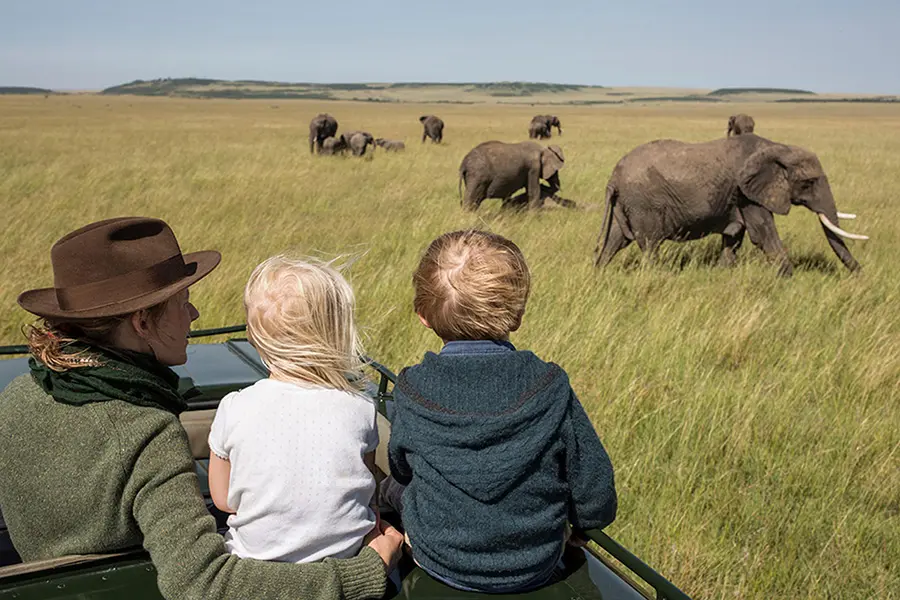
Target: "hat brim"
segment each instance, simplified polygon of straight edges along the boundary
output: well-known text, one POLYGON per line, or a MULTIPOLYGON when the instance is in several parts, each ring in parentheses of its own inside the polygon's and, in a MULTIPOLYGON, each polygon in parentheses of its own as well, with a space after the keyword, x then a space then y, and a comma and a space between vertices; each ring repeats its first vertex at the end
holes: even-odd
POLYGON ((195 283, 210 273, 220 263, 221 255, 218 251, 200 251, 184 255, 184 261, 190 270, 195 265, 192 273, 166 286, 145 294, 123 301, 100 306, 85 310, 69 311, 62 309, 59 305, 55 288, 45 288, 26 291, 19 295, 17 302, 25 310, 42 318, 79 320, 92 319, 124 315, 159 304, 173 295, 195 283))

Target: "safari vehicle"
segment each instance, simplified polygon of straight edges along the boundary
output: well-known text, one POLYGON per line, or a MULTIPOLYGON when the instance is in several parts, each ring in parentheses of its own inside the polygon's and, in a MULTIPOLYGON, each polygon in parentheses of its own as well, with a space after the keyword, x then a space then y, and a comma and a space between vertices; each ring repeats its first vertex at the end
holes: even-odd
MULTIPOLYGON (((21 563, 13 550, 5 524, 0 517, 0 599, 35 600, 94 600, 127 597, 134 600, 161 598, 156 581, 156 573, 148 554, 139 548, 114 554, 71 556, 31 563, 21 563)), ((603 532, 596 530, 588 533, 593 543, 583 548, 568 547, 564 557, 565 571, 560 577, 540 589, 513 596, 537 600, 644 599, 689 600, 687 595, 603 532)), ((269 374, 256 352, 245 338, 234 338, 220 343, 198 343, 189 345, 187 364, 173 369, 181 376, 181 387, 189 399, 189 409, 180 416, 190 439, 197 474, 208 505, 215 514, 207 486, 208 447, 206 441, 215 410, 221 398, 228 393, 248 386, 269 374)), ((388 587, 387 598, 464 600, 484 595, 455 590, 435 581, 405 556, 399 567, 399 578, 394 577, 388 587)), ((377 464, 386 471, 386 444, 389 434, 389 415, 395 374, 374 361, 367 361, 374 372, 366 391, 377 403, 382 444, 379 448, 377 464)), ((0 360, 0 390, 15 377, 27 371, 26 357, 0 360)), ((192 332, 191 338, 241 333, 244 325, 192 332)), ((0 347, 1 355, 26 354, 24 346, 0 347)), ((400 527, 400 522, 388 514, 384 517, 400 527)))

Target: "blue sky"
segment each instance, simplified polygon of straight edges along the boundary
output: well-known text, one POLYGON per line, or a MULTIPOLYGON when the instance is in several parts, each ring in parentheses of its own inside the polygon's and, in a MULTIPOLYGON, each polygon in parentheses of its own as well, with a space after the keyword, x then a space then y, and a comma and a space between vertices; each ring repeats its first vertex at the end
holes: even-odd
POLYGON ((752 86, 797 87, 822 92, 900 93, 900 0, 765 0, 734 2, 728 0, 508 1, 482 0, 428 1, 327 0, 313 3, 295 0, 5 0, 0 8, 0 85, 26 85, 64 89, 96 89, 136 79, 194 76, 233 79, 330 82, 473 81, 519 80, 618 86, 717 87, 752 86))

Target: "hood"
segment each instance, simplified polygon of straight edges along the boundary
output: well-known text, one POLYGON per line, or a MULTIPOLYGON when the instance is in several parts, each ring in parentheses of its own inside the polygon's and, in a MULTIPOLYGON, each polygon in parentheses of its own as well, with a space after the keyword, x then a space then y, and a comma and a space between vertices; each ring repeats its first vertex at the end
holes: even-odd
POLYGON ((566 373, 557 365, 542 361, 531 352, 516 351, 500 354, 437 355, 428 353, 422 363, 401 372, 395 391, 398 408, 411 415, 417 431, 416 453, 452 485, 481 502, 492 502, 507 494, 524 475, 534 470, 535 465, 559 437, 558 431, 564 420, 571 397, 571 391, 566 373))

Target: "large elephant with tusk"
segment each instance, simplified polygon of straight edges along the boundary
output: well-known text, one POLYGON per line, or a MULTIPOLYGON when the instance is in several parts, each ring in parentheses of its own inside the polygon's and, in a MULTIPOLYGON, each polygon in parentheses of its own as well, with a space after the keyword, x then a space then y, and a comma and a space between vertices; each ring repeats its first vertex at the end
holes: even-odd
POLYGON ((838 212, 828 180, 816 155, 803 148, 777 143, 751 133, 728 138, 693 144, 672 140, 659 140, 637 147, 622 158, 614 169, 607 186, 605 217, 594 255, 596 267, 608 264, 615 254, 633 241, 652 256, 664 240, 686 241, 717 233, 723 237, 720 264, 732 265, 746 231, 752 242, 779 265, 779 275, 790 276, 792 266, 775 226, 774 214, 787 215, 792 205, 801 205, 816 213, 832 250, 850 271, 860 268, 843 239, 869 239, 865 236, 845 232, 838 224, 839 218, 852 218, 856 215, 838 212))
POLYGON ((315 151, 322 152, 324 139, 335 136, 338 128, 338 122, 334 117, 326 113, 321 113, 312 119, 309 125, 309 149, 311 154, 315 151))

